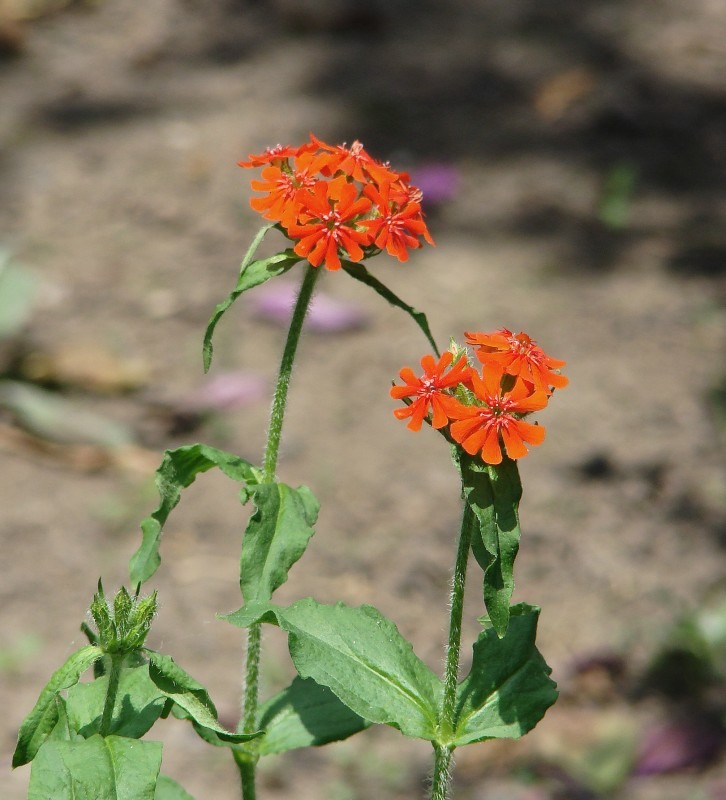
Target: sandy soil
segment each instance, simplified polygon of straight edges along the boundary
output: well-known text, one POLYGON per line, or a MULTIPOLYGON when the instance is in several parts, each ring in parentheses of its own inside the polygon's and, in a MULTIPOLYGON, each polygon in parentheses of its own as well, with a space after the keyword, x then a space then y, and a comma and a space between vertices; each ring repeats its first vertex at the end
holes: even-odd
MULTIPOLYGON (((594 797, 578 771, 603 743, 621 742, 633 759, 654 725, 682 717, 684 695, 651 692, 645 671, 681 615, 719 598, 725 530, 724 412, 726 144, 726 7, 718 0, 448 2, 343 2, 128 0, 70 4, 56 11, 21 1, 0 6, 0 242, 37 279, 37 301, 26 327, 0 350, 5 376, 28 383, 41 373, 82 419, 66 416, 40 431, 16 411, 0 406, 2 580, 2 797, 24 798, 30 770, 6 770, 19 723, 52 670, 83 641, 78 629, 100 574, 108 588, 126 580, 126 562, 138 543, 138 522, 155 506, 151 477, 165 447, 201 440, 258 461, 264 443, 266 398, 184 429, 179 412, 186 398, 218 373, 242 369, 273 380, 285 332, 255 317, 253 297, 243 298, 220 326, 212 376, 201 375, 201 335, 212 308, 235 283, 237 265, 259 222, 248 206, 248 180, 235 161, 270 144, 302 142, 311 130, 329 142, 361 140, 373 154, 421 176, 442 165, 456 176, 456 191, 428 209, 437 246, 416 252, 407 266, 382 256, 369 266, 407 301, 426 311, 438 340, 502 326, 529 331, 550 353, 567 360, 571 384, 546 411, 547 442, 521 464, 525 490, 516 598, 542 605, 540 645, 565 696, 523 743, 472 746, 460 754, 457 797, 517 800, 594 797), (134 443, 119 453, 82 443, 89 411, 127 427, 134 443), (98 391, 99 365, 88 349, 112 359, 111 382, 139 381, 134 392, 98 391), (91 379, 69 373, 68 364, 87 364, 91 379), (13 21, 36 8, 37 19, 13 21), (596 669, 575 669, 595 657, 596 669)), ((414 436, 393 418, 387 386, 403 364, 415 364, 428 348, 409 319, 343 275, 325 274, 320 291, 358 307, 368 324, 346 334, 309 333, 303 340, 291 396, 280 478, 310 486, 323 504, 316 538, 279 597, 371 602, 392 617, 431 667, 441 667, 452 542, 459 514, 456 480, 444 442, 429 432, 414 436)), ((224 720, 235 723, 241 653, 238 632, 214 617, 239 605, 235 562, 246 517, 230 484, 210 473, 190 488, 168 526, 158 575, 161 609, 150 644, 171 654, 210 688, 224 720)), ((430 759, 427 746, 378 729, 327 749, 271 759, 263 770, 264 796, 360 800, 421 797, 430 759)), ((198 798, 236 798, 236 772, 226 753, 206 747, 185 726, 169 723, 157 733, 167 744, 164 768, 198 798)), ((601 785, 603 796, 637 800, 716 800, 726 791, 726 770, 715 749, 706 764, 692 757, 688 769, 601 785)), ((269 692, 290 678, 285 642, 274 630, 266 638, 264 677, 269 692)), ((466 634, 473 635, 479 610, 474 573, 466 634)))

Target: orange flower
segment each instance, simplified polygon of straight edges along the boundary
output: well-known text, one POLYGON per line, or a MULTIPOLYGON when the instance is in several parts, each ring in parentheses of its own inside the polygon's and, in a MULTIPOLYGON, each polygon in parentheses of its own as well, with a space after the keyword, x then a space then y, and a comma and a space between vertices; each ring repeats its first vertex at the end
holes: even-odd
POLYGON ((260 179, 251 181, 252 189, 263 194, 250 200, 251 207, 267 219, 277 223, 290 239, 299 240, 294 246, 295 252, 317 266, 324 262, 327 269, 336 270, 341 268, 340 256, 344 253, 355 263, 384 249, 402 262, 408 260, 408 250, 422 246, 422 239, 433 245, 421 211, 421 191, 410 185, 407 173, 397 173, 371 156, 357 139, 352 145, 330 145, 318 139, 311 133, 309 143, 296 147, 278 145, 260 154, 250 154, 247 161, 237 162, 244 167, 263 167, 260 179))
POLYGON ((371 180, 378 182, 385 180, 395 180, 398 176, 387 167, 372 157, 364 148, 361 142, 356 139, 349 148, 345 144, 332 146, 318 139, 311 133, 311 141, 318 147, 329 154, 329 160, 322 172, 328 176, 333 176, 339 171, 365 185, 371 180))
POLYGON ((341 268, 339 249, 343 250, 350 260, 356 262, 362 260, 365 255, 361 247, 370 244, 370 234, 357 228, 358 218, 370 210, 371 202, 367 198, 358 196, 358 189, 342 175, 330 181, 318 181, 310 190, 300 189, 295 200, 299 203, 298 216, 299 222, 288 227, 287 232, 290 237, 301 239, 294 247, 295 253, 307 259, 317 268, 324 260, 327 270, 337 270, 341 268))
POLYGON ((562 388, 568 384, 568 378, 552 371, 564 366, 566 362, 549 357, 527 334, 521 332, 515 335, 505 327, 493 333, 466 333, 467 343, 476 347, 477 358, 486 367, 492 366, 531 383, 536 390, 551 394, 551 387, 562 388))
POLYGON ((432 427, 438 429, 445 427, 450 419, 460 407, 459 401, 446 391, 468 380, 471 369, 465 357, 460 357, 447 373, 454 357, 451 351, 446 351, 437 363, 432 355, 425 355, 420 362, 425 374, 417 378, 410 368, 403 368, 399 375, 406 385, 391 387, 390 396, 397 399, 408 397, 415 397, 412 403, 404 408, 394 410, 394 415, 399 419, 412 417, 407 427, 415 431, 420 430, 423 421, 431 409, 432 415, 432 427))
POLYGON ((266 196, 251 198, 250 206, 268 219, 280 222, 286 228, 296 222, 299 205, 296 199, 300 188, 312 188, 318 180, 317 175, 321 167, 328 160, 326 155, 315 155, 309 152, 305 152, 294 158, 294 167, 289 167, 287 160, 283 165, 271 164, 263 169, 261 175, 264 181, 251 180, 251 187, 256 191, 267 192, 266 196))
MULTIPOLYGON (((401 198, 401 188, 397 189, 388 181, 377 188, 371 183, 364 187, 364 194, 372 200, 378 213, 376 217, 363 221, 363 225, 367 227, 374 243, 381 250, 386 249, 389 254, 397 257, 399 261, 404 262, 408 259, 408 250, 420 247, 419 235, 423 237, 429 244, 435 245, 424 222, 420 203, 411 201, 398 205, 401 198)), ((409 193, 404 190, 404 197, 409 198, 409 193)))
POLYGON ((545 428, 522 421, 518 416, 545 408, 549 396, 543 391, 531 392, 528 384, 517 379, 510 391, 503 389, 501 384, 504 373, 500 370, 484 368, 482 378, 473 369, 471 376, 474 393, 485 405, 460 406, 449 415, 457 420, 450 425, 451 436, 470 456, 480 452, 484 463, 495 465, 502 462, 502 442, 509 459, 520 458, 528 454, 525 444, 538 445, 545 439, 545 428))
POLYGON ((248 161, 239 161, 238 166, 245 168, 263 166, 269 164, 274 164, 279 165, 291 158, 293 158, 303 153, 316 149, 316 145, 312 143, 308 143, 298 147, 285 146, 278 144, 273 147, 269 147, 261 154, 252 154, 248 155, 248 161))

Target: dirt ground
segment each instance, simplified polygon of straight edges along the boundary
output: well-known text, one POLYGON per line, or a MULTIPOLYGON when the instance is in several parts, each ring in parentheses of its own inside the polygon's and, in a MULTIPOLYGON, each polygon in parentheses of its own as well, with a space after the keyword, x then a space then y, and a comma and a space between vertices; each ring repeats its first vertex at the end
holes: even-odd
MULTIPOLYGON (((724 800, 723 732, 711 723, 724 710, 718 684, 690 683, 687 658, 655 671, 652 662, 673 644, 673 626, 685 616, 724 606, 726 353, 726 7, 721 0, 467 0, 359 3, 354 0, 180 0, 0 1, 0 247, 35 280, 34 305, 25 325, 0 344, 0 534, 2 538, 1 745, 0 797, 24 798, 30 769, 8 769, 17 729, 50 674, 84 640, 78 629, 100 575, 110 590, 127 580, 126 563, 139 542, 138 522, 156 506, 152 477, 165 448, 200 440, 259 461, 269 405, 265 397, 198 420, 187 406, 217 376, 241 371, 273 381, 284 337, 283 329, 258 317, 253 296, 243 297, 218 328, 215 365, 206 379, 201 371, 201 337, 210 312, 234 284, 240 259, 260 221, 249 208, 249 177, 235 162, 272 144, 303 142, 311 130, 330 143, 361 139, 370 152, 432 185, 427 219, 438 246, 416 251, 406 266, 382 255, 368 266, 408 302, 426 312, 437 340, 504 326, 529 332, 554 356, 565 359, 571 383, 541 416, 548 440, 523 462, 522 542, 515 599, 542 605, 539 644, 562 691, 561 701, 524 741, 464 747, 457 758, 456 797, 491 800, 724 800), (63 403, 40 411, 6 389, 10 381, 63 403), (106 447, 117 426, 124 447, 106 447)), ((415 365, 428 346, 410 319, 344 275, 324 274, 320 291, 357 309, 366 323, 344 333, 309 332, 303 339, 285 429, 280 479, 309 485, 323 504, 315 539, 279 597, 373 603, 393 619, 433 669, 442 666, 449 575, 459 514, 458 488, 445 443, 429 431, 414 435, 394 419, 387 388, 403 364, 415 365)), ((239 539, 248 513, 224 478, 209 472, 189 489, 167 527, 157 577, 162 607, 150 640, 208 686, 226 723, 236 720, 242 647, 239 632, 214 617, 241 604, 236 582, 239 539)), ((339 745, 272 758, 262 768, 261 796, 355 800, 422 797, 430 761, 429 748, 378 728, 339 745)), ((184 725, 170 721, 151 732, 165 741, 165 769, 197 799, 238 797, 236 771, 226 752, 207 747, 184 725)), ((270 630, 263 655, 266 693, 290 677, 285 640, 270 630)), ((480 609, 474 569, 465 635, 471 641, 480 609)))

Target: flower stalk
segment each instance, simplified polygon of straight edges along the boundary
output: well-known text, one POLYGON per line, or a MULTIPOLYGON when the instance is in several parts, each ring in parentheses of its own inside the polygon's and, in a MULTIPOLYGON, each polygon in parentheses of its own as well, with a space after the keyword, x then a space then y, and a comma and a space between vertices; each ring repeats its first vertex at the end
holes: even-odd
MULTIPOLYGON (((308 263, 293 312, 280 366, 271 412, 263 464, 263 483, 274 482, 279 452, 283 423, 293 365, 305 317, 309 308, 319 270, 308 263)), ((244 677, 243 709, 238 731, 244 733, 256 732, 259 689, 259 668, 261 649, 261 623, 254 623, 248 628, 244 677)), ((258 757, 253 741, 250 746, 236 750, 234 754, 240 773, 243 800, 255 800, 255 774, 258 757)))
POLYGON ((452 580, 449 634, 446 655, 443 696, 439 724, 439 743, 434 744, 435 756, 431 800, 446 800, 450 781, 449 767, 454 746, 449 743, 453 737, 455 728, 456 698, 460 658, 461 635, 467 567, 472 538, 476 523, 475 516, 468 502, 465 501, 461 529, 452 580))
POLYGON ((280 445, 282 428, 286 406, 290 380, 294 361, 305 317, 308 311, 314 288, 319 272, 317 268, 308 263, 294 309, 282 358, 273 402, 268 433, 268 438, 263 461, 263 482, 274 481, 280 445))

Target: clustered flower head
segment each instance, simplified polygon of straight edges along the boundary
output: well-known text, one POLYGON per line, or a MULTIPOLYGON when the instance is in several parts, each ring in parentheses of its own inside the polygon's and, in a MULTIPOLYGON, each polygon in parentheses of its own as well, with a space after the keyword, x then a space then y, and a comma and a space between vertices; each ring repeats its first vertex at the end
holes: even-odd
POLYGON ((494 465, 502 463, 504 453, 512 460, 528 455, 527 445, 539 445, 545 438, 545 428, 524 420, 528 415, 545 408, 555 388, 564 388, 569 380, 558 371, 566 362, 551 358, 526 333, 515 334, 503 328, 492 333, 465 333, 467 344, 472 345, 480 365, 480 370, 470 362, 467 351, 454 345, 437 360, 430 354, 421 359, 422 374, 418 378, 408 366, 399 372, 404 385, 394 385, 389 393, 394 398, 404 400, 407 406, 394 410, 395 416, 400 419, 410 418, 408 427, 416 432, 426 420, 434 428, 440 430, 470 455, 480 455, 485 463, 494 465))
POLYGON ((288 237, 295 242, 294 252, 317 267, 323 264, 328 270, 340 270, 342 257, 355 263, 385 250, 403 263, 408 259, 408 251, 422 246, 422 240, 434 244, 423 218, 420 190, 410 184, 407 173, 398 173, 369 155, 358 140, 349 145, 328 145, 311 134, 311 141, 298 147, 278 145, 238 163, 243 168, 262 167, 261 180, 251 180, 251 187, 262 195, 251 200, 251 206, 265 218, 278 224, 288 237))

